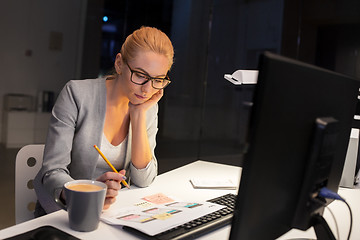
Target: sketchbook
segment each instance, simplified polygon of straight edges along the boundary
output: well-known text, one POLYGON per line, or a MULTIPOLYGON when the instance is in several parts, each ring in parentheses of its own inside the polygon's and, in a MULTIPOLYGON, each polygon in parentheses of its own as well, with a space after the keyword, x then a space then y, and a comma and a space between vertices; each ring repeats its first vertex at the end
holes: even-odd
POLYGON ((158 194, 142 198, 140 202, 136 203, 132 206, 114 209, 110 208, 109 210, 103 212, 101 216, 101 220, 106 223, 113 225, 117 225, 128 226, 138 230, 148 235, 152 236, 181 225, 195 219, 224 208, 226 206, 208 202, 194 202, 175 200, 172 198, 168 197, 161 193, 156 193, 158 194))

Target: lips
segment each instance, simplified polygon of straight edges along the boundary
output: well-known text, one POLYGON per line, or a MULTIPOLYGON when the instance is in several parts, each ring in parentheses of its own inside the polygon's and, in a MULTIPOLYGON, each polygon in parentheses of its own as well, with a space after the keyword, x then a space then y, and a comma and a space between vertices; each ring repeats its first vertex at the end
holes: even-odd
POLYGON ((148 98, 143 96, 136 94, 135 95, 138 99, 143 100, 147 99, 148 98))

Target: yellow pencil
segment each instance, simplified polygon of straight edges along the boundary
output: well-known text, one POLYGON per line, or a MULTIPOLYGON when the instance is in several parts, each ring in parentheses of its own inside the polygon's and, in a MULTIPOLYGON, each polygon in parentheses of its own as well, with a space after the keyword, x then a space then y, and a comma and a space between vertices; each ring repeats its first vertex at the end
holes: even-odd
MULTIPOLYGON (((111 168, 114 172, 118 173, 118 172, 114 167, 104 155, 96 145, 94 145, 94 147, 105 161, 111 168)), ((128 188, 130 189, 130 187, 125 180, 120 181, 128 188)))

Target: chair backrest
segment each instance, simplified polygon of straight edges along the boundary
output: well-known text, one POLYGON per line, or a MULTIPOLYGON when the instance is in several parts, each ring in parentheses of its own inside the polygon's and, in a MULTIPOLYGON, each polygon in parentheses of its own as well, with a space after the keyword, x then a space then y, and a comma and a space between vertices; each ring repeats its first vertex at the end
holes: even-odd
POLYGON ((17 154, 16 158, 15 173, 15 218, 16 224, 26 221, 30 219, 34 218, 34 213, 37 197, 33 185, 33 180, 40 169, 43 161, 44 144, 38 144, 36 145, 27 145, 21 148, 17 154))

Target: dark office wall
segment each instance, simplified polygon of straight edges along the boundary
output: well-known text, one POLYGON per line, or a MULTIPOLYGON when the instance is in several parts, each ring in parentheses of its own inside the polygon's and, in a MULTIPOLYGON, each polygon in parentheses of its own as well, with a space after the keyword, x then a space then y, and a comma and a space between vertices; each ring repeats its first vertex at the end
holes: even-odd
POLYGON ((241 164, 241 160, 237 158, 243 153, 249 113, 249 109, 246 102, 252 102, 252 92, 248 90, 246 86, 236 87, 224 79, 224 73, 232 73, 236 70, 241 69, 257 69, 257 57, 263 50, 271 50, 279 53, 281 44, 282 0, 272 0, 270 1, 254 1, 250 2, 232 1, 214 1, 213 7, 212 30, 210 36, 210 43, 209 47, 206 92, 204 104, 204 116, 202 120, 201 145, 199 156, 201 158, 212 159, 226 163, 241 164))
POLYGON ((101 51, 102 33, 101 29, 102 25, 101 19, 102 19, 104 12, 103 8, 104 4, 104 0, 87 0, 86 5, 86 16, 84 20, 83 27, 83 40, 81 62, 81 68, 77 70, 80 72, 80 78, 82 79, 91 78, 95 78, 99 76, 100 70, 101 51))
POLYGON ((173 0, 172 24, 170 36, 174 46, 175 54, 175 62, 170 74, 172 81, 171 85, 165 90, 165 96, 161 101, 160 106, 162 109, 162 123, 159 127, 158 142, 157 150, 160 168, 167 169, 179 166, 185 163, 194 161, 198 158, 201 118, 201 112, 205 87, 205 83, 207 64, 209 33, 209 17, 212 1, 173 0))
POLYGON ((199 136, 199 131, 200 117, 199 110, 202 102, 204 78, 206 73, 206 67, 208 42, 209 22, 209 1, 196 2, 196 1, 180 1, 174 1, 171 37, 175 51, 175 60, 174 65, 171 71, 171 77, 173 80, 166 92, 165 106, 166 110, 164 117, 165 118, 161 135, 167 139, 195 141, 199 136))
POLYGON ((284 19, 281 54, 329 69, 359 78, 360 78, 359 68, 360 34, 360 1, 356 0, 331 0, 326 1, 322 0, 284 0, 284 19))
POLYGON ((176 59, 172 73, 173 83, 166 91, 164 102, 163 122, 159 134, 158 154, 161 162, 180 158, 176 165, 198 159, 241 165, 243 151, 246 147, 246 136, 254 86, 235 87, 222 78, 225 73, 231 73, 238 69, 256 69, 260 53, 267 50, 306 62, 360 78, 359 35, 360 1, 348 0, 343 1, 337 0, 326 1, 320 0, 248 0, 240 1, 232 0, 178 1, 174 0, 171 37, 175 47, 176 59))
MULTIPOLYGON (((175 64, 171 74, 173 82, 166 91, 164 101, 163 124, 159 132, 158 141, 158 158, 164 162, 173 161, 174 164, 201 159, 237 165, 241 165, 242 154, 244 146, 250 107, 243 102, 251 102, 252 88, 245 87, 237 88, 224 79, 224 74, 230 74, 239 69, 253 69, 257 67, 257 56, 264 50, 280 51, 281 42, 282 0, 260 1, 241 1, 233 0, 219 1, 215 0, 193 1, 189 0, 185 1, 175 0, 173 6, 173 12, 171 38, 175 48, 175 64), (177 162, 172 159, 182 159, 177 162)), ((165 165, 161 161, 160 166, 165 165)))

